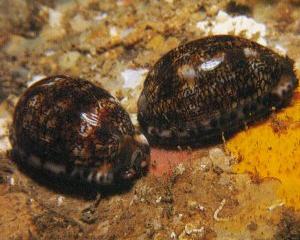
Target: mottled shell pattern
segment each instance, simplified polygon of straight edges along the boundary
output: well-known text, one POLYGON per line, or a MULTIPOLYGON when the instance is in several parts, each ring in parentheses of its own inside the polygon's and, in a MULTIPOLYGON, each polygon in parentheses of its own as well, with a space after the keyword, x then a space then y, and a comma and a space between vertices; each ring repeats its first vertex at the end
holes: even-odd
POLYGON ((144 83, 144 87, 138 102, 138 120, 150 143, 174 146, 181 145, 197 145, 215 138, 220 138, 221 134, 234 132, 246 124, 258 120, 267 115, 274 109, 281 108, 290 101, 293 91, 298 84, 293 68, 293 61, 287 57, 281 56, 269 49, 249 40, 238 37, 222 35, 195 40, 170 51, 160 59, 149 73, 144 83))
POLYGON ((132 179, 148 167, 149 155, 149 146, 147 140, 142 134, 136 133, 128 114, 108 92, 83 79, 75 79, 65 76, 52 76, 36 83, 27 90, 20 99, 15 110, 11 138, 13 146, 13 153, 17 161, 39 170, 58 176, 62 176, 72 179, 102 185, 112 184, 119 180, 132 179))

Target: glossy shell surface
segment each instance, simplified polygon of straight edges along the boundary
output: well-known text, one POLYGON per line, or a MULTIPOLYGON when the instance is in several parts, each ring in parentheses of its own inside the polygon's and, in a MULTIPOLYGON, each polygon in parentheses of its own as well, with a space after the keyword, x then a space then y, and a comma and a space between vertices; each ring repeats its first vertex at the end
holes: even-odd
POLYGON ((249 40, 233 36, 221 35, 201 39, 190 42, 170 51, 160 59, 149 73, 144 83, 144 87, 138 102, 138 119, 142 129, 147 135, 151 143, 174 146, 181 145, 197 145, 216 138, 220 138, 222 133, 229 134, 234 132, 246 124, 260 119, 268 115, 272 110, 280 108, 288 103, 298 82, 293 69, 293 61, 285 56, 281 56, 269 49, 249 40))
POLYGON ((113 183, 118 180, 134 178, 139 172, 147 167, 149 155, 149 147, 147 141, 143 135, 136 133, 128 114, 108 92, 83 79, 75 79, 65 76, 52 76, 36 83, 27 90, 20 99, 16 107, 11 135, 11 139, 13 146, 13 153, 18 161, 37 169, 50 173, 50 175, 63 176, 73 179, 103 185, 113 183))

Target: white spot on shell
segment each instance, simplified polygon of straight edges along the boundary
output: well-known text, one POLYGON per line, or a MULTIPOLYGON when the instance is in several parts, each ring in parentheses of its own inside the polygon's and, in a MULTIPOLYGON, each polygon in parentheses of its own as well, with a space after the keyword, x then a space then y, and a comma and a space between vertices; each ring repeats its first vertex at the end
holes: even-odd
POLYGON ((99 120, 97 115, 93 113, 81 113, 80 118, 84 121, 88 123, 90 125, 94 126, 98 126, 99 124, 99 120))
POLYGON ((194 80, 196 76, 196 73, 193 67, 194 66, 191 66, 186 64, 181 66, 180 66, 177 71, 178 75, 184 79, 194 80))
POLYGON ((283 95, 284 91, 288 91, 289 87, 290 89, 292 85, 291 81, 291 77, 286 75, 282 75, 280 79, 277 86, 272 92, 274 94, 278 95, 280 98, 284 96, 283 95))
POLYGON ((258 56, 258 52, 256 50, 249 48, 244 48, 243 50, 246 57, 257 57, 258 56))
POLYGON ((199 67, 199 71, 210 71, 218 67, 224 60, 224 54, 223 54, 220 56, 214 57, 202 63, 199 67))

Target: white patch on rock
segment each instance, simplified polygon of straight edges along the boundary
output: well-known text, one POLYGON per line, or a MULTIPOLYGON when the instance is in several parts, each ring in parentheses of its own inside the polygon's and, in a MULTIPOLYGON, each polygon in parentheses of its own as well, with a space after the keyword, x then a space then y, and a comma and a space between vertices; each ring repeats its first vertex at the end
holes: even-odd
POLYGON ((295 59, 295 65, 294 63, 295 69, 300 70, 300 59, 299 57, 296 61, 295 59))
POLYGON ((0 118, 0 137, 7 136, 8 134, 8 123, 9 125, 7 118, 0 118))
POLYGON ((197 22, 196 27, 206 35, 230 34, 243 36, 249 39, 255 40, 261 44, 266 45, 267 43, 265 38, 266 34, 266 28, 265 24, 257 22, 252 18, 247 17, 242 15, 233 17, 223 11, 219 11, 216 17, 213 19, 206 20, 197 22))
POLYGON ((137 113, 130 113, 129 115, 133 125, 136 126, 138 126, 137 113))
POLYGON ((48 57, 52 56, 57 52, 53 51, 55 50, 49 49, 45 51, 44 54, 44 55, 48 57))
POLYGON ((280 44, 276 44, 275 47, 275 51, 279 54, 283 56, 286 56, 287 52, 287 49, 286 49, 282 46, 280 44))
POLYGON ((170 237, 172 239, 177 239, 177 236, 175 232, 173 232, 175 231, 171 232, 170 237))
POLYGON ((15 179, 13 177, 9 177, 9 180, 8 181, 11 186, 15 185, 15 179))
POLYGON ((94 17, 95 22, 96 21, 100 21, 106 18, 107 18, 108 14, 104 12, 105 13, 101 12, 99 14, 94 17))
POLYGON ((56 10, 49 8, 48 10, 49 16, 48 20, 50 27, 54 28, 59 27, 61 27, 63 15, 62 13, 56 10))
POLYGON ((28 81, 26 85, 28 86, 26 87, 29 87, 33 85, 35 83, 45 78, 46 76, 42 74, 38 74, 40 75, 34 75, 30 81, 28 81))
POLYGON ((185 172, 186 168, 185 168, 184 164, 181 163, 179 164, 175 167, 174 172, 176 175, 181 175, 185 172))
POLYGON ((211 148, 213 149, 209 150, 209 158, 211 159, 213 166, 218 167, 224 171, 230 172, 231 168, 231 157, 227 156, 222 149, 215 147, 217 148, 211 148))
POLYGON ((148 73, 148 69, 138 68, 140 69, 125 69, 121 74, 124 80, 123 88, 129 88, 134 89, 140 85, 142 85, 143 81, 145 78, 145 74, 148 73))
POLYGON ((3 152, 5 152, 11 149, 11 147, 12 147, 10 142, 8 138, 9 137, 6 137, 0 140, 0 153, 3 152))
POLYGON ((9 118, 3 117, 4 118, 0 118, 0 152, 5 152, 11 149, 11 144, 8 137, 9 132, 9 128, 10 124, 9 118))
POLYGON ((60 206, 61 206, 65 198, 62 196, 58 196, 57 201, 57 205, 60 206))
POLYGON ((84 31, 89 28, 92 24, 92 22, 85 19, 82 15, 78 14, 70 20, 70 24, 72 29, 76 32, 80 32, 84 31))
POLYGON ((125 38, 126 37, 135 30, 132 28, 127 28, 125 29, 122 31, 121 30, 120 36, 121 34, 121 38, 125 38))
POLYGON ((111 37, 117 37, 119 35, 118 32, 117 28, 113 26, 113 27, 110 28, 109 31, 111 37))
POLYGON ((61 56, 59 59, 59 64, 61 68, 66 69, 70 69, 76 66, 77 63, 81 56, 81 54, 77 51, 70 51, 62 55, 61 56))

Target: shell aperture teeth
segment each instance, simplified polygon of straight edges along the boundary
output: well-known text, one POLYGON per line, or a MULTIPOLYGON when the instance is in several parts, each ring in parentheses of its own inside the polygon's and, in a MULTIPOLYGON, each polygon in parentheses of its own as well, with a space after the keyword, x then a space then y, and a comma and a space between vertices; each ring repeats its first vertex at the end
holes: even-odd
POLYGON ((58 164, 49 162, 45 162, 45 164, 43 166, 44 169, 48 170, 48 171, 57 175, 62 174, 64 174, 66 170, 65 166, 61 164, 58 164))
POLYGON ((104 185, 108 185, 112 183, 114 178, 112 172, 102 173, 104 172, 97 172, 97 174, 95 176, 95 181, 97 184, 104 185))
POLYGON ((138 133, 134 135, 134 139, 139 143, 145 145, 149 145, 149 143, 146 137, 141 133, 138 133))
POLYGON ((136 171, 132 168, 128 170, 127 170, 122 174, 122 178, 125 180, 129 180, 135 177, 136 175, 136 171))
POLYGON ((28 158, 28 164, 32 166, 32 167, 39 168, 40 168, 42 164, 41 165, 41 161, 40 158, 33 155, 30 155, 28 158))
POLYGON ((93 181, 94 173, 92 172, 90 172, 87 178, 87 181, 90 183, 93 181))
POLYGON ((142 167, 140 168, 144 168, 148 166, 148 162, 145 160, 146 161, 142 161, 140 166, 142 167))
POLYGON ((98 183, 102 182, 103 176, 104 174, 102 172, 98 172, 96 175, 95 179, 97 183, 98 183))

